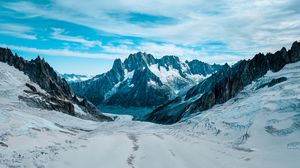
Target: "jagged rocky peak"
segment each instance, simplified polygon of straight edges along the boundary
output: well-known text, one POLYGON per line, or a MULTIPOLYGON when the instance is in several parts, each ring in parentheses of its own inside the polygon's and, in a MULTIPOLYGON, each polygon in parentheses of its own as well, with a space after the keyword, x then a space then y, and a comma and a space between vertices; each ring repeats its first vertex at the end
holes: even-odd
POLYGON ((213 74, 208 78, 204 80, 198 84, 194 86, 190 89, 188 90, 185 96, 185 100, 187 100, 194 97, 195 96, 201 93, 208 92, 212 90, 212 84, 216 82, 220 82, 223 78, 223 77, 228 75, 231 71, 231 70, 230 66, 226 63, 224 65, 219 68, 218 72, 213 74))
POLYGON ((45 60, 40 58, 40 56, 37 57, 37 58, 31 61, 29 61, 29 63, 27 71, 28 75, 33 82, 37 83, 44 89, 48 92, 50 92, 54 95, 63 98, 71 98, 72 96, 69 86, 65 80, 59 77, 55 71, 45 60))
MULTIPOLYGON (((183 68, 182 67, 183 65, 180 60, 179 57, 175 56, 163 56, 162 58, 158 60, 158 67, 160 70, 160 67, 165 67, 168 71, 171 68, 178 69, 176 70, 182 71, 183 68)), ((186 66, 185 69, 187 69, 186 66)))
POLYGON ((29 105, 34 105, 35 107, 48 109, 49 110, 55 110, 63 112, 71 115, 75 115, 75 109, 74 104, 77 104, 87 115, 91 119, 95 118, 108 121, 111 121, 112 119, 103 115, 91 104, 83 103, 84 99, 77 98, 77 97, 72 95, 70 88, 66 81, 59 76, 57 74, 53 68, 43 59, 39 56, 35 59, 29 61, 25 60, 17 55, 13 55, 10 49, 0 48, 0 61, 8 64, 15 67, 17 69, 24 72, 24 74, 28 76, 31 81, 39 85, 41 89, 45 90, 47 92, 46 94, 39 91, 35 88, 29 84, 25 85, 30 89, 23 91, 27 93, 28 97, 20 96, 19 95, 19 99, 25 101, 29 105))
POLYGON ((174 67, 179 66, 180 66, 181 62, 180 63, 179 57, 175 56, 163 56, 158 62, 159 66, 163 66, 167 68, 170 66, 176 66, 174 67))
POLYGON ((22 71, 27 75, 29 76, 30 80, 40 85, 40 87, 48 92, 51 92, 52 94, 61 98, 70 98, 71 94, 70 89, 66 81, 60 78, 49 64, 45 62, 45 60, 40 58, 40 56, 39 55, 36 59, 29 61, 25 60, 17 55, 18 54, 14 55, 13 54, 10 49, 1 48, 0 51, 0 61, 5 62, 14 67, 22 71))
POLYGON ((296 41, 297 42, 294 42, 292 46, 290 52, 289 50, 290 54, 289 52, 290 57, 289 57, 291 62, 296 62, 300 60, 300 42, 296 41))
POLYGON ((115 58, 112 69, 124 70, 122 69, 124 69, 124 65, 121 60, 122 59, 117 58, 116 60, 115 58))
POLYGON ((27 61, 17 55, 16 53, 14 56, 10 49, 6 48, 0 48, 0 54, 1 52, 0 60, 1 62, 5 62, 10 65, 16 67, 18 69, 23 70, 24 68, 24 66, 27 61))
POLYGON ((217 65, 217 64, 210 65, 201 61, 197 60, 193 60, 191 61, 186 61, 186 65, 187 63, 189 67, 192 74, 201 74, 205 76, 208 76, 206 75, 211 74, 217 71, 221 68, 221 65, 217 65))
POLYGON ((121 60, 122 59, 115 59, 113 65, 113 66, 111 70, 112 75, 113 75, 117 78, 118 82, 119 80, 123 80, 125 75, 125 69, 124 65, 121 60))
POLYGON ((161 67, 163 67, 168 71, 172 69, 173 69, 177 70, 180 76, 184 78, 188 75, 186 74, 191 74, 190 70, 187 64, 182 63, 179 58, 179 57, 171 55, 172 56, 164 56, 160 59, 157 60, 158 68, 160 71, 161 67))
POLYGON ((155 63, 156 61, 156 60, 153 56, 153 55, 145 53, 146 52, 137 52, 139 53, 131 54, 130 54, 128 58, 124 61, 125 68, 129 71, 130 71, 141 68, 148 66, 155 63))

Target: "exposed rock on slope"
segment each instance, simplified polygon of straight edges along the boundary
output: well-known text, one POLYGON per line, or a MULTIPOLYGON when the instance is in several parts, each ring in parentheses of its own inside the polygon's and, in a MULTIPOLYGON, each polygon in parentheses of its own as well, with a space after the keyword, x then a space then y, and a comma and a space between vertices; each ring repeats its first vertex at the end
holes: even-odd
POLYGON ((215 72, 217 72, 215 71, 220 69, 220 65, 215 64, 211 65, 209 65, 201 61, 197 60, 194 60, 190 61, 186 61, 186 62, 190 68, 190 70, 192 74, 203 74, 204 76, 215 73, 215 72))
POLYGON ((112 69, 106 73, 97 76, 87 81, 76 83, 72 83, 70 86, 75 93, 86 98, 97 105, 117 105, 127 107, 131 106, 134 107, 153 107, 164 103, 178 95, 180 90, 186 90, 191 86, 195 85, 202 79, 220 69, 221 65, 211 65, 198 61, 184 62, 186 63, 180 62, 179 58, 175 56, 165 56, 160 59, 156 59, 150 54, 139 52, 135 54, 130 54, 128 58, 123 62, 119 59, 115 59, 112 69))
POLYGON ((61 98, 67 97, 71 97, 72 96, 68 85, 65 80, 63 80, 57 76, 56 72, 55 72, 51 66, 38 56, 36 59, 29 61, 25 60, 17 55, 13 55, 13 54, 10 49, 0 48, 0 61, 3 62, 7 63, 12 66, 13 66, 28 75, 31 80, 36 83, 40 85, 40 87, 55 96, 57 96, 61 98))
POLYGON ((13 55, 10 49, 0 48, 0 61, 8 64, 15 67, 19 70, 24 72, 29 78, 33 82, 38 84, 46 93, 39 92, 34 86, 27 84, 29 90, 24 90, 28 95, 27 97, 21 96, 19 98, 24 101, 25 101, 30 105, 34 105, 37 107, 45 108, 51 110, 57 110, 71 115, 75 115, 75 108, 73 104, 77 104, 86 113, 91 115, 91 119, 95 117, 99 119, 108 121, 112 119, 103 115, 98 111, 95 111, 96 108, 91 104, 87 105, 86 103, 82 103, 87 100, 81 100, 75 96, 73 96, 68 85, 66 81, 58 76, 51 66, 38 56, 35 60, 28 61, 17 55, 13 55))
POLYGON ((300 60, 300 42, 294 42, 290 50, 288 51, 284 48, 273 54, 269 53, 265 55, 261 53, 257 54, 253 59, 247 60, 243 60, 231 67, 226 64, 219 71, 190 89, 185 96, 177 98, 174 100, 166 104, 159 107, 147 116, 146 120, 158 123, 169 124, 175 123, 184 117, 196 112, 200 112, 210 108, 216 104, 220 104, 225 102, 233 97, 247 85, 265 75, 270 70, 276 72, 282 69, 287 64, 296 62, 300 60))

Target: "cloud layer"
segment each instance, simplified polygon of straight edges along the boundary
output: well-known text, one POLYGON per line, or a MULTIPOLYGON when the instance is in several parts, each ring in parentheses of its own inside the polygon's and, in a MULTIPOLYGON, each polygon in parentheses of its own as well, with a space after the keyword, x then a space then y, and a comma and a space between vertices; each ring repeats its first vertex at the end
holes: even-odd
MULTIPOLYGON (((1 7, 9 12, 13 12, 18 20, 14 23, 7 24, 0 27, 0 33, 30 40, 57 40, 62 44, 60 48, 48 46, 55 49, 40 49, 40 51, 48 50, 55 54, 62 55, 85 56, 107 58, 125 57, 132 52, 141 51, 149 52, 158 56, 169 55, 177 55, 185 59, 197 58, 209 62, 232 62, 249 57, 258 52, 273 52, 284 46, 288 47, 294 40, 299 40, 300 34, 300 0, 279 0, 275 1, 269 0, 222 0, 216 1, 198 0, 180 1, 168 0, 132 0, 128 1, 118 0, 111 1, 103 0, 90 0, 86 2, 79 0, 53 0, 42 3, 36 3, 28 1, 3 2, 1 7), (94 33, 85 35, 71 27, 67 27, 55 25, 45 28, 46 32, 41 39, 34 33, 37 26, 27 22, 36 19, 52 20, 82 26, 94 31, 94 33), (77 50, 76 46, 82 50, 77 50), (64 52, 54 52, 58 50, 64 52)), ((15 46, 32 48, 28 46, 20 46, 20 44, 9 44, 15 46)))

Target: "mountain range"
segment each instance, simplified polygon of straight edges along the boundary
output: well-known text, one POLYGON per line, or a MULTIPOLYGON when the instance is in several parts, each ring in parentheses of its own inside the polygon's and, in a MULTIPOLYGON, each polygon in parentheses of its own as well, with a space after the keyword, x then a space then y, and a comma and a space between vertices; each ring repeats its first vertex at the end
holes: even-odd
MULTIPOLYGON (((281 50, 274 53, 268 53, 265 55, 261 53, 255 55, 252 59, 240 61, 231 67, 227 63, 216 73, 189 89, 185 95, 179 96, 155 109, 147 116, 145 120, 158 123, 167 124, 171 124, 179 121, 186 117, 196 113, 198 114, 209 109, 215 105, 224 103, 235 96, 248 85, 262 77, 268 72, 278 72, 287 64, 296 62, 300 60, 300 43, 296 41, 292 45, 291 49, 282 48, 281 50)), ((281 78, 272 79, 261 84, 257 89, 265 87, 271 87, 288 79, 285 77, 279 77, 281 78)))
MULTIPOLYGON (((12 66, 23 72, 29 77, 31 81, 39 85, 45 92, 40 91, 31 84, 25 83, 28 89, 24 90, 27 96, 19 96, 19 99, 27 103, 32 106, 53 110, 57 110, 75 116, 91 118, 97 118, 101 120, 113 120, 101 114, 96 106, 102 105, 130 107, 152 107, 154 110, 141 119, 144 120, 164 124, 172 124, 192 115, 200 113, 211 108, 217 104, 222 104, 233 98, 248 85, 262 77, 269 72, 278 72, 287 64, 293 63, 300 60, 300 43, 296 41, 292 45, 291 49, 283 48, 275 53, 257 54, 251 59, 247 60, 242 60, 231 66, 227 64, 222 66, 217 64, 211 65, 197 60, 181 62, 177 56, 165 56, 159 59, 150 54, 139 52, 134 54, 130 54, 128 58, 123 61, 116 59, 111 70, 105 73, 84 81, 67 83, 62 77, 81 78, 87 76, 80 76, 72 74, 58 75, 50 65, 45 60, 38 57, 33 60, 27 61, 15 54, 15 55, 8 49, 0 48, 0 61, 12 66), (77 106, 88 115, 81 116, 76 113, 77 106)), ((277 84, 288 80, 285 76, 267 81, 257 88, 271 87, 277 84)))
POLYGON ((113 64, 112 69, 105 73, 96 76, 88 80, 80 82, 70 83, 70 86, 75 94, 84 97, 96 105, 104 105, 130 107, 155 107, 162 104, 179 95, 182 94, 191 87, 210 75, 218 71, 222 66, 216 64, 212 65, 196 60, 181 62, 179 58, 175 56, 165 56, 159 59, 155 59, 153 55, 141 52, 131 54, 122 62, 120 59, 116 59, 113 64))
MULTIPOLYGON (((61 78, 47 62, 39 57, 29 61, 23 59, 6 48, 0 48, 0 167, 133 167, 171 167, 175 168, 190 167, 222 167, 226 168, 237 167, 260 167, 277 168, 282 167, 299 168, 298 160, 300 152, 300 117, 299 113, 300 109, 300 42, 294 42, 290 50, 283 48, 275 53, 259 54, 248 60, 242 60, 231 66, 227 64, 220 66, 218 70, 212 70, 199 76, 199 82, 190 87, 186 85, 186 89, 177 88, 182 91, 174 94, 175 98, 161 105, 143 117, 137 119, 150 122, 133 121, 130 115, 103 114, 91 103, 86 99, 74 94, 65 79, 61 78), (114 122, 99 122, 99 121, 113 121, 114 122)), ((142 74, 133 78, 138 70, 132 65, 143 64, 139 61, 126 61, 116 60, 116 68, 106 73, 123 79, 119 84, 130 85, 124 81, 137 81, 131 84, 137 85, 148 84, 148 79, 160 81, 170 89, 174 89, 176 85, 164 84, 161 74, 152 72, 154 68, 149 64, 140 70, 145 70, 147 75, 142 74), (132 77, 127 77, 129 72, 133 72, 132 77)), ((193 66, 188 66, 189 62, 180 63, 181 67, 188 67, 181 73, 191 77, 193 66)), ((177 72, 173 66, 160 66, 160 72, 177 72)), ((130 114, 125 111, 131 108, 122 108, 122 114, 130 114)), ((106 78, 105 73, 94 77, 106 78)), ((179 76, 186 81, 192 78, 179 76)), ((140 109, 136 108, 136 113, 141 113, 140 109)), ((168 80, 176 84, 177 80, 168 80)), ((106 111, 112 113, 113 108, 106 111)), ((112 80, 102 80, 108 82, 112 80)))

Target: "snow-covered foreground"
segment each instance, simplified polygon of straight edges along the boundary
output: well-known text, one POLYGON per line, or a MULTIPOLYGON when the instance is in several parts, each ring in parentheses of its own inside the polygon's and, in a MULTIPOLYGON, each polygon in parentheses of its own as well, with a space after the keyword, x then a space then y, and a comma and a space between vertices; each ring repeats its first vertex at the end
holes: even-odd
POLYGON ((206 167, 213 168, 257 167, 270 168, 282 167, 299 168, 300 162, 300 63, 288 65, 278 73, 268 73, 265 77, 248 87, 235 98, 222 105, 218 105, 202 114, 185 120, 177 124, 167 126, 135 121, 131 121, 131 116, 121 116, 114 122, 94 122, 73 117, 60 112, 43 110, 29 107, 24 103, 18 100, 18 95, 22 95, 26 83, 31 81, 21 72, 1 62, 0 64, 0 167, 77 167, 134 168, 157 168, 161 167, 196 168, 206 167), (283 77, 287 77, 287 81, 278 84, 272 87, 255 90, 257 86, 274 78, 283 77))

